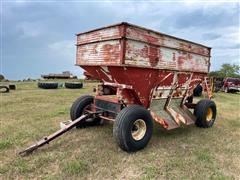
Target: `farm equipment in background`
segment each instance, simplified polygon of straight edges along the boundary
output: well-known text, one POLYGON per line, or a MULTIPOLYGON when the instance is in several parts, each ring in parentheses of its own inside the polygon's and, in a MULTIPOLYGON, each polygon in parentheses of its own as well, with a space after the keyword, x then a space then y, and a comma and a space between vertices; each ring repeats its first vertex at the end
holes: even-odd
MULTIPOLYGON (((58 137, 59 135, 75 126, 78 128, 90 125, 97 125, 103 120, 114 122, 113 129, 113 134, 116 141, 120 148, 128 152, 140 150, 147 145, 152 135, 153 127, 153 120, 164 128, 170 130, 185 125, 196 124, 197 127, 207 128, 211 127, 215 122, 217 111, 215 103, 211 99, 211 86, 209 83, 208 74, 210 66, 210 54, 211 48, 192 42, 164 34, 124 22, 119 24, 109 26, 77 34, 77 42, 76 65, 82 68, 93 77, 102 81, 97 87, 95 96, 83 96, 78 98, 73 104, 70 110, 70 114, 72 122, 67 128, 59 131, 54 137, 58 137), (207 99, 203 99, 194 104, 192 100, 193 90, 200 82, 206 91, 207 99)), ((40 142, 41 145, 53 139, 52 136, 40 142)), ((36 149, 37 144, 31 149, 36 149)))
POLYGON ((8 93, 10 91, 9 87, 4 85, 0 85, 0 93, 8 93))
POLYGON ((76 76, 71 73, 69 72, 71 71, 64 71, 60 74, 50 73, 46 75, 42 75, 40 76, 44 79, 77 79, 77 76, 76 76))
POLYGON ((14 84, 10 84, 8 85, 0 85, 0 93, 9 93, 11 89, 12 90, 16 90, 16 85, 14 84))
POLYGON ((211 77, 212 80, 213 78, 213 92, 215 92, 215 93, 220 91, 222 88, 223 84, 223 80, 224 78, 215 77, 211 77))

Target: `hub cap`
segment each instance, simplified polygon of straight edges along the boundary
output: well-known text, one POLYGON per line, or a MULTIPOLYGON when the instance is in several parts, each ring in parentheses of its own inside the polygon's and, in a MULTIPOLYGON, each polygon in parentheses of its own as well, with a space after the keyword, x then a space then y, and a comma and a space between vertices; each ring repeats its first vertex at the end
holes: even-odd
POLYGON ((209 107, 207 111, 206 119, 208 122, 212 120, 213 116, 213 112, 212 108, 209 107))
POLYGON ((147 128, 146 125, 145 121, 141 119, 136 120, 133 124, 133 125, 131 133, 134 140, 138 140, 137 141, 142 139, 146 133, 147 128))

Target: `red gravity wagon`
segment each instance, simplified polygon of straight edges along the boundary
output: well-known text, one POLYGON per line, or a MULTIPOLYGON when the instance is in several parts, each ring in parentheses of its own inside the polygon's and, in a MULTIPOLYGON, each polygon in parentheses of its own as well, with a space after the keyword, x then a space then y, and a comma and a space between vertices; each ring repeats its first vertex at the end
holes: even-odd
MULTIPOLYGON (((76 65, 81 67, 94 78, 101 80, 101 83, 96 87, 96 96, 81 96, 73 103, 70 112, 72 123, 64 129, 60 130, 54 134, 45 138, 39 142, 37 147, 50 141, 73 127, 79 127, 98 124, 103 120, 113 121, 113 134, 116 141, 120 148, 128 152, 140 150, 147 145, 152 135, 153 127, 153 120, 168 130, 180 127, 182 125, 187 125, 196 124, 197 127, 208 128, 212 126, 216 118, 216 105, 211 99, 211 95, 208 81, 208 74, 210 66, 210 54, 211 48, 200 44, 178 38, 131 24, 123 22, 123 23, 113 25, 77 34, 76 53, 76 65), (197 103, 193 103, 193 90, 200 82, 206 92, 206 99, 199 100, 197 103)), ((36 143, 32 148, 36 147, 36 143)))
POLYGON ((83 96, 77 99, 73 104, 71 108, 71 120, 76 119, 85 113, 100 112, 96 117, 89 122, 85 120, 76 125, 79 127, 94 123, 98 123, 101 119, 114 121, 113 130, 113 134, 116 141, 121 148, 126 151, 135 151, 144 148, 151 138, 153 129, 153 121, 155 121, 163 127, 167 129, 173 129, 178 127, 182 124, 186 125, 195 124, 200 127, 208 128, 212 126, 216 117, 216 105, 210 98, 207 74, 208 75, 210 64, 210 52, 211 48, 195 43, 167 35, 141 27, 127 23, 122 23, 105 27, 82 33, 77 34, 77 45, 76 64, 97 79, 101 79, 102 83, 98 85, 95 96, 83 96), (209 94, 209 98, 200 100, 196 105, 192 101, 192 90, 199 83, 205 84, 205 88, 209 94), (188 109, 194 109, 194 113, 188 109))

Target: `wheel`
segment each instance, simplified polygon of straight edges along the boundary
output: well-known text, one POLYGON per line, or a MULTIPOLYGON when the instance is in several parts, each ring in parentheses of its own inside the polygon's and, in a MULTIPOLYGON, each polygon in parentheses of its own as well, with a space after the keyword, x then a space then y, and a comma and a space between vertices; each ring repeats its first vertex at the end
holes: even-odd
POLYGON ((193 95, 196 96, 201 96, 202 94, 203 89, 201 85, 199 84, 194 88, 193 93, 193 95))
POLYGON ((196 120, 195 124, 199 127, 207 128, 212 127, 215 121, 216 117, 217 110, 216 108, 216 104, 212 101, 207 99, 203 99, 198 102, 194 110, 194 115, 196 116, 196 120))
POLYGON ((8 93, 9 92, 9 88, 6 86, 0 86, 0 93, 8 93))
POLYGON ((71 82, 66 82, 65 85, 66 88, 73 89, 79 89, 83 87, 83 84, 78 82, 74 82, 70 83, 71 82))
POLYGON ((153 127, 152 117, 151 116, 148 110, 147 110, 141 106, 137 105, 134 105, 126 107, 117 115, 115 122, 114 121, 113 134, 115 139, 120 148, 125 151, 130 152, 136 151, 141 149, 145 147, 148 143, 152 135, 153 127))
POLYGON ((44 89, 57 89, 58 87, 58 83, 52 82, 38 82, 38 87, 44 89))
POLYGON ((16 90, 16 85, 14 84, 10 84, 9 87, 10 90, 16 90))
MULTIPOLYGON (((75 101, 72 105, 70 111, 70 116, 72 121, 73 121, 78 118, 82 115, 88 113, 85 110, 89 109, 92 103, 93 103, 94 97, 92 96, 82 96, 75 100, 75 101)), ((78 128, 100 124, 101 119, 99 118, 90 118, 83 121, 81 121, 75 126, 78 128)))
POLYGON ((192 103, 193 101, 193 95, 190 96, 189 95, 186 99, 187 104, 188 103, 192 103))

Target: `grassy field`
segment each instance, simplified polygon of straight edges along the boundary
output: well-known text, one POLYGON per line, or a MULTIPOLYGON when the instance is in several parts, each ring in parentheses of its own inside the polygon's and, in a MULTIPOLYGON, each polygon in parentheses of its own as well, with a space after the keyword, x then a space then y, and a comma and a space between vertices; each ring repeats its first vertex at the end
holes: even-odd
POLYGON ((69 119, 69 110, 72 103, 77 97, 86 94, 92 94, 92 87, 96 84, 92 83, 85 83, 85 87, 80 90, 61 89, 53 90, 46 90, 38 89, 35 82, 18 82, 17 85, 17 90, 0 95, 0 179, 81 179, 205 179, 240 179, 240 94, 236 94, 216 93, 214 100, 217 105, 218 110, 217 119, 213 128, 207 129, 198 128, 194 126, 190 126, 168 131, 155 124, 154 132, 149 144, 145 149, 135 153, 127 153, 122 151, 114 142, 112 135, 112 124, 82 129, 74 129, 48 145, 38 150, 28 157, 18 157, 17 152, 22 149, 43 137, 53 132, 59 128, 59 122, 69 119))

